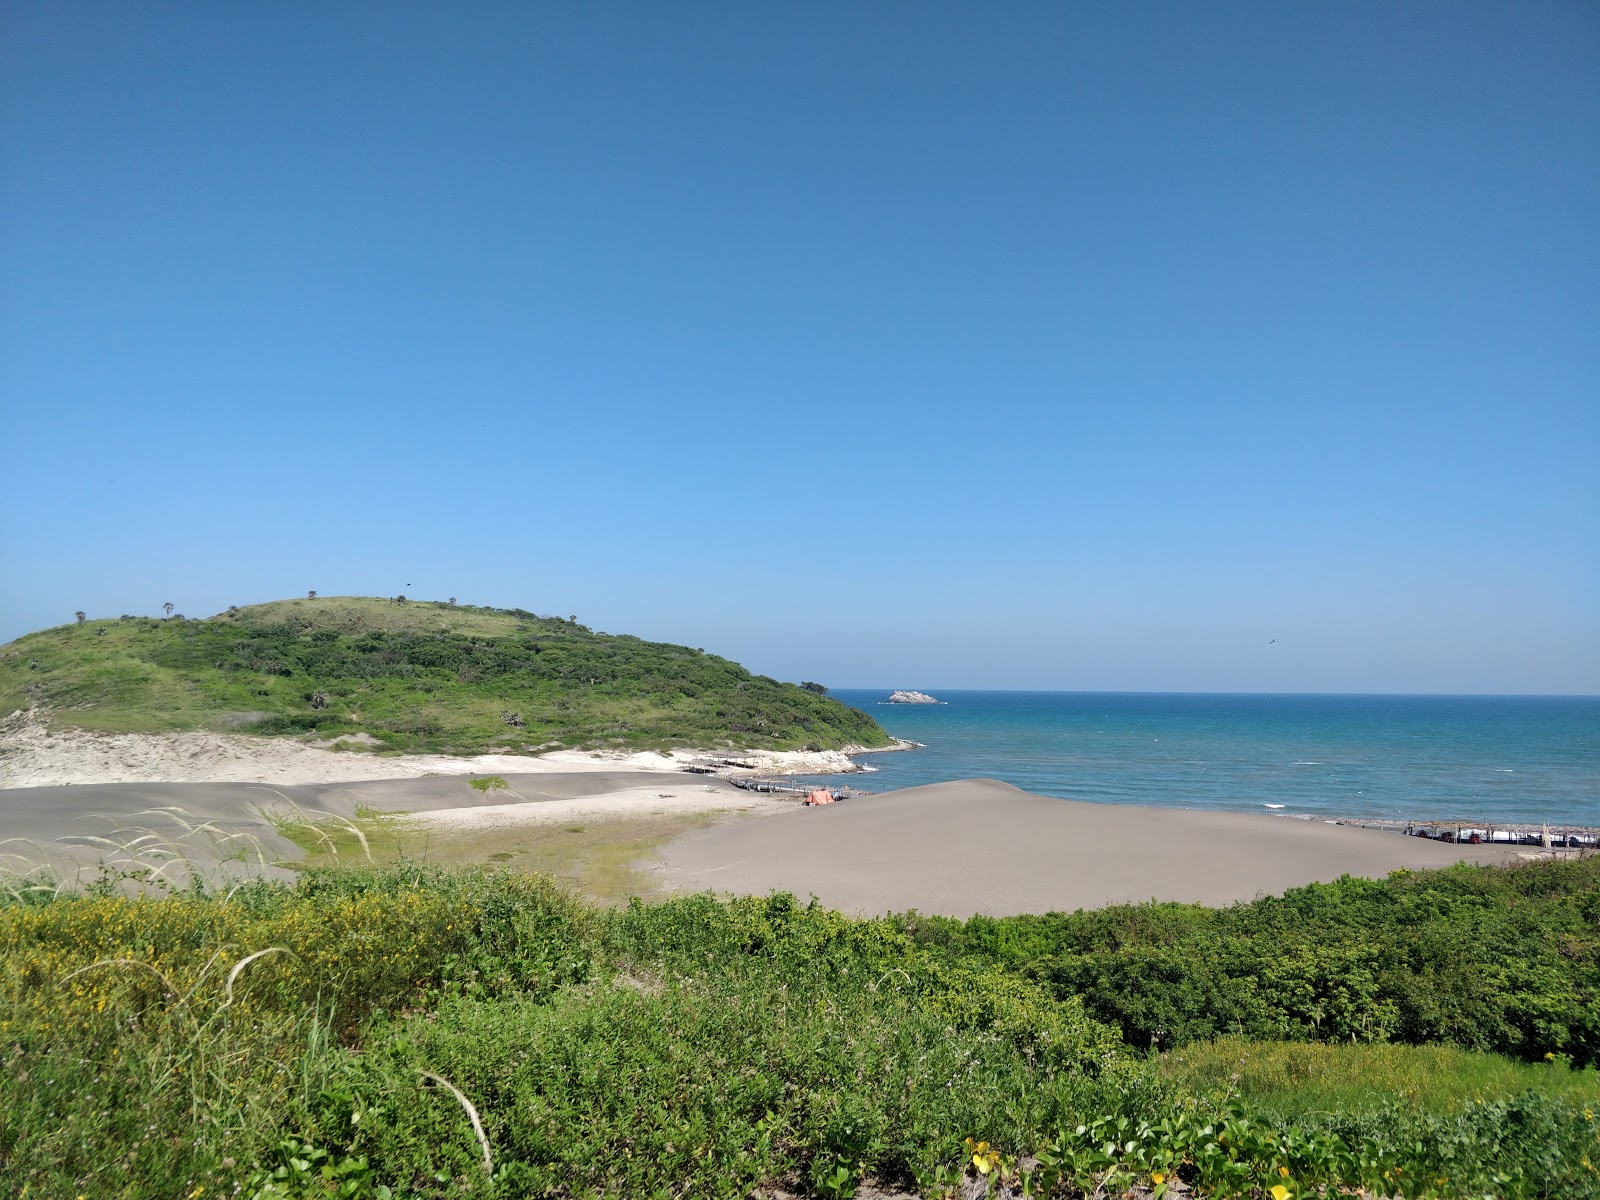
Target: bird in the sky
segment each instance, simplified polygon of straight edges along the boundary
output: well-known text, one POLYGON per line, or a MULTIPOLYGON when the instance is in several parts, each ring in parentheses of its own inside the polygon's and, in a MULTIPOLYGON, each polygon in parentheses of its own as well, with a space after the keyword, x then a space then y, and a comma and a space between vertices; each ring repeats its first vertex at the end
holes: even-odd
POLYGON ((1269 641, 1269 645, 1274 644, 1275 644, 1276 640, 1275 638, 1269 641))

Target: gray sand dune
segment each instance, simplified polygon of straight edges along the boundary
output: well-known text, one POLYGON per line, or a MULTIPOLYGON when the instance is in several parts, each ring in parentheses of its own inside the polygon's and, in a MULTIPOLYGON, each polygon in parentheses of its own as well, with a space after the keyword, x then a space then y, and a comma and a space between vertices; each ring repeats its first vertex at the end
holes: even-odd
MULTIPOLYGON (((1154 899, 1223 904, 1349 873, 1377 878, 1399 867, 1438 867, 1458 861, 1504 862, 1519 853, 1511 848, 1452 846, 1380 832, 1274 816, 1081 803, 1037 796, 993 780, 968 780, 858 798, 813 810, 764 804, 767 819, 722 824, 664 849, 661 881, 676 891, 795 892, 848 912, 922 911, 962 917, 1051 911, 1154 899)), ((543 807, 564 819, 580 810, 596 816, 637 812, 649 797, 652 808, 749 807, 755 799, 699 774, 590 770, 569 774, 541 772, 503 776, 518 795, 475 793, 464 776, 265 786, 239 783, 132 783, 0 790, 0 856, 12 870, 43 857, 65 870, 99 862, 109 849, 101 838, 123 843, 152 831, 176 844, 174 850, 203 864, 220 856, 215 836, 188 831, 203 822, 234 837, 219 850, 293 861, 302 852, 278 834, 261 809, 352 818, 359 808, 419 814, 446 837, 451 829, 539 821, 543 807)))
POLYGON ((120 856, 105 841, 124 844, 152 833, 173 844, 167 849, 208 866, 224 855, 249 851, 251 858, 298 860, 302 851, 278 833, 262 811, 353 818, 361 808, 402 813, 456 813, 467 808, 534 815, 541 804, 558 805, 563 813, 589 811, 604 815, 615 797, 670 792, 685 809, 750 803, 746 795, 701 775, 665 772, 586 770, 572 773, 541 772, 502 775, 516 796, 500 790, 485 797, 472 789, 466 776, 390 779, 359 782, 262 785, 239 783, 121 783, 0 789, 0 857, 0 866, 15 872, 43 862, 68 871, 120 856), (216 835, 197 826, 208 825, 230 839, 220 846, 216 835))
POLYGON ((853 914, 912 910, 958 917, 1039 913, 1154 899, 1224 904, 1348 874, 1378 878, 1397 868, 1443 867, 1458 861, 1499 862, 1516 857, 1510 848, 1447 845, 1383 832, 1275 816, 1083 803, 1038 796, 994 780, 969 780, 908 789, 716 828, 671 844, 663 851, 665 877, 678 892, 707 889, 748 895, 786 890, 853 914))
MULTIPOLYGON (((719 775, 759 773, 838 773, 856 770, 848 752, 877 753, 856 748, 822 751, 727 750, 619 751, 562 750, 540 754, 495 754, 470 756, 369 754, 329 748, 333 743, 309 743, 295 738, 194 731, 150 734, 88 732, 65 723, 53 727, 46 712, 30 708, 0 718, 0 790, 123 782, 289 784, 338 783, 368 779, 394 779, 477 773, 512 774, 622 771, 677 774, 689 767, 710 767, 719 775)), ((375 739, 360 733, 333 741, 371 745, 375 739)), ((886 749, 908 749, 907 742, 886 749)))

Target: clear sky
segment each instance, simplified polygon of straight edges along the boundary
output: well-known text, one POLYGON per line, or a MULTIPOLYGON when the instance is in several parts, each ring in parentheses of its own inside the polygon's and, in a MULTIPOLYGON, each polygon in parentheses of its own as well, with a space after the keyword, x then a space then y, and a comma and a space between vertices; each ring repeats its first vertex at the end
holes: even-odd
POLYGON ((1593 3, 521 3, 118 4, 7 0, 0 11, 0 641, 73 617, 155 612, 169 598, 188 616, 307 591, 459 599, 571 615, 596 628, 707 647, 777 677, 866 686, 1295 691, 1600 692, 1600 6, 1593 3))

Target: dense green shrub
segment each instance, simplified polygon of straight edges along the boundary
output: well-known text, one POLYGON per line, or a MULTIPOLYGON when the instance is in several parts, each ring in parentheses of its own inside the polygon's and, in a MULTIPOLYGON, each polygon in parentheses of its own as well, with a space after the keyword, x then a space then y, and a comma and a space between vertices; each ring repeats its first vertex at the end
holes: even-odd
POLYGON ((1165 1048, 1228 1034, 1263 1039, 1448 1043, 1532 1060, 1563 1053, 1583 1065, 1600 1059, 1600 857, 1529 863, 1513 869, 1465 866, 1427 873, 1400 872, 1383 881, 1345 878, 1222 909, 1166 903, 964 922, 908 914, 896 922, 915 941, 956 961, 978 958, 1008 967, 1064 996, 1083 996, 1089 1013, 1120 1028, 1131 1046, 1165 1048))
POLYGON ((1274 1198, 1351 1195, 1440 1200, 1491 1197, 1495 1200, 1592 1200, 1600 1195, 1600 1175, 1592 1163, 1600 1150, 1593 1110, 1532 1092, 1507 1100, 1469 1103, 1449 1113, 1429 1112, 1394 1103, 1361 1115, 1315 1114, 1292 1120, 1268 1120, 1245 1104, 1232 1103, 1217 1109, 1194 1103, 1170 1102, 1154 1121, 1107 1115, 1068 1131, 1038 1150, 1038 1166, 1027 1174, 1033 1195, 1120 1196, 1131 1185, 1151 1186, 1158 1197, 1176 1179, 1207 1196, 1274 1198))
MULTIPOLYGON (((1592 1002, 1593 866, 1582 863, 1338 883, 1227 910, 1156 906, 1003 921, 855 920, 784 895, 723 902, 707 896, 594 911, 546 881, 509 873, 420 869, 310 871, 297 882, 135 900, 106 894, 0 901, 0 1164, 8 1195, 327 1197, 742 1196, 769 1185, 818 1196, 850 1196, 868 1178, 925 1195, 943 1195, 981 1169, 1037 1196, 1104 1194, 1180 1179, 1212 1195, 1333 1194, 1359 1187, 1394 1196, 1596 1197, 1598 1085, 1555 1060, 1547 1089, 1425 1106, 1401 1091, 1395 1048, 1361 1057, 1361 1106, 1258 1106, 1202 1088, 1189 1095, 1096 1015, 1194 1036, 1231 1014, 1289 1036, 1404 1037, 1417 1002, 1390 977, 1404 946, 1489 945, 1501 969, 1479 956, 1477 1005, 1543 1037, 1572 1036, 1592 1002), (1081 994, 1062 988, 1065 969, 1101 971, 1081 994)), ((1351 1072, 1332 1046, 1317 1049, 1329 1078, 1351 1072)))

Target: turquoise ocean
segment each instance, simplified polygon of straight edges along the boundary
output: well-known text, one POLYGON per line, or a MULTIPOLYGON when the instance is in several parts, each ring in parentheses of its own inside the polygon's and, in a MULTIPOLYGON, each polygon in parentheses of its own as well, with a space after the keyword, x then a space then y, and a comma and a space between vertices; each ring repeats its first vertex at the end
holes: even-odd
POLYGON ((1557 697, 1169 694, 988 691, 938 691, 939 705, 887 704, 888 690, 838 689, 829 694, 870 714, 892 735, 923 744, 921 750, 860 756, 872 773, 815 778, 883 791, 969 777, 994 777, 1034 793, 1094 802, 1248 811, 1281 804, 1281 811, 1321 816, 1600 825, 1600 697, 1557 697))

